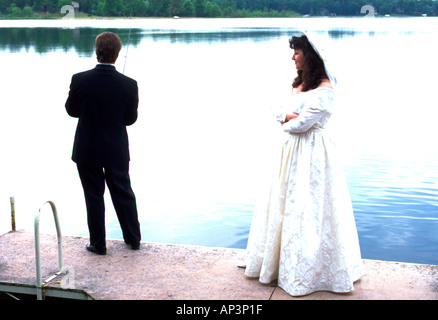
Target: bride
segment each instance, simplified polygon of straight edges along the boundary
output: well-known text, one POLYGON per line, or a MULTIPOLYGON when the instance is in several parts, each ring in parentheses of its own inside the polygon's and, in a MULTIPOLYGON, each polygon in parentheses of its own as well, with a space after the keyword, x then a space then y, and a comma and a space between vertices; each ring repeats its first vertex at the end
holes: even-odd
POLYGON ((342 166, 337 157, 334 143, 326 127, 334 108, 335 88, 336 82, 328 70, 321 53, 306 35, 290 39, 290 46, 294 51, 293 58, 298 74, 292 84, 293 104, 288 111, 277 116, 286 135, 278 160, 272 185, 267 200, 256 208, 251 226, 248 242, 245 276, 259 278, 260 282, 268 284, 278 279, 278 285, 291 295, 295 296, 306 295, 316 291, 348 292, 354 290, 353 283, 362 276, 362 263, 358 238, 351 201, 342 166))

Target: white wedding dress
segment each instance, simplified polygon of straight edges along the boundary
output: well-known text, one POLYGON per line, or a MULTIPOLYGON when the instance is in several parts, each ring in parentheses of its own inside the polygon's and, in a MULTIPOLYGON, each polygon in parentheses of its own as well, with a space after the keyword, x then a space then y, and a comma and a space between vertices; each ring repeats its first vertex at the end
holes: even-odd
MULTIPOLYGON (((356 226, 350 197, 342 166, 337 157, 335 146, 328 131, 325 127, 332 113, 335 93, 331 88, 322 87, 293 96, 293 108, 289 110, 300 114, 299 117, 284 124, 285 138, 275 171, 270 192, 265 200, 256 207, 247 244, 246 276, 259 278, 261 283, 270 283, 278 278, 278 285, 291 295, 296 296, 309 294, 316 291, 348 292, 353 290, 353 283, 362 276, 362 262, 356 226)), ((284 120, 285 114, 280 115, 284 120)))

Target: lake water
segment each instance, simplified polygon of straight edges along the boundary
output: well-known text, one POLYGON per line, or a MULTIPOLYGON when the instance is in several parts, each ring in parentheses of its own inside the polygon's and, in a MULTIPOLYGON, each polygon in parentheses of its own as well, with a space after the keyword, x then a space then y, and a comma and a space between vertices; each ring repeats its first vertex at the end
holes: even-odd
MULTIPOLYGON (((438 171, 436 77, 438 66, 436 61, 438 26, 437 18, 311 18, 307 19, 177 19, 17 21, 0 21, 0 104, 2 108, 0 131, 0 174, 0 233, 10 230, 10 196, 15 196, 17 228, 32 231, 34 216, 46 200, 56 202, 64 235, 87 236, 86 216, 82 190, 75 166, 70 159, 76 121, 66 114, 64 107, 72 74, 95 67, 94 36, 107 29, 118 32, 125 44, 131 31, 129 50, 123 48, 116 65, 117 69, 138 80, 140 96, 139 119, 128 131, 130 137, 132 185, 137 197, 143 240, 148 241, 239 248, 245 248, 253 211, 259 194, 266 186, 279 128, 270 115, 271 108, 287 104, 294 71, 288 39, 302 28, 317 35, 325 48, 339 80, 337 109, 333 124, 351 192, 363 258, 432 264, 438 264, 438 171)), ((122 238, 108 192, 106 199, 107 238, 122 238)), ((55 232, 49 206, 41 221, 41 232, 55 232)))

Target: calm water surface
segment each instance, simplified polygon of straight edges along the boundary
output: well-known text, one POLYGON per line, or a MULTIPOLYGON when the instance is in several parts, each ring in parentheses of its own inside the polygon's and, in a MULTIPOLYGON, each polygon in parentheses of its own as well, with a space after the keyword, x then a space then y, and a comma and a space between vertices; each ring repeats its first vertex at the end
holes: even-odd
MULTIPOLYGON (((438 68, 436 61, 438 20, 434 18, 396 19, 331 19, 173 19, 69 21, 0 21, 0 101, 3 113, 0 122, 1 173, 0 196, 0 233, 10 230, 9 197, 15 196, 18 228, 33 231, 33 216, 47 199, 57 204, 64 234, 87 236, 85 205, 76 167, 70 158, 76 120, 67 116, 64 107, 72 74, 95 67, 94 36, 107 29, 117 32, 126 44, 131 27, 130 47, 123 48, 116 65, 117 69, 138 80, 140 93, 139 119, 129 130, 131 149, 131 177, 137 198, 144 241, 245 248, 253 211, 259 194, 266 188, 279 129, 270 116, 271 108, 287 104, 294 71, 288 39, 301 28, 317 34, 329 55, 339 79, 337 112, 333 124, 351 192, 363 258, 434 264, 438 264, 438 155, 435 141, 438 131, 435 93, 438 68)), ((121 238, 118 222, 107 193, 107 232, 109 238, 121 238)), ((53 232, 54 228, 49 208, 42 218, 42 232, 53 232)))

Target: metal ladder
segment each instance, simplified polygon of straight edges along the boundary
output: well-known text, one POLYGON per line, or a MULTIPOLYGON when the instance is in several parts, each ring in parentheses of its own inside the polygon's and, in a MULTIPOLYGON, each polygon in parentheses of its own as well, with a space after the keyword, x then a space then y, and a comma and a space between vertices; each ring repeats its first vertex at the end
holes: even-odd
POLYGON ((62 235, 55 204, 51 201, 46 201, 35 216, 34 222, 35 236, 35 245, 36 267, 36 281, 37 299, 42 301, 44 297, 43 292, 43 288, 48 285, 50 281, 51 281, 58 276, 64 271, 63 260, 62 235), (57 233, 58 251, 58 260, 59 268, 58 272, 47 279, 46 281, 42 282, 41 272, 40 249, 39 221, 42 207, 46 204, 50 204, 54 217, 56 228, 57 233))

